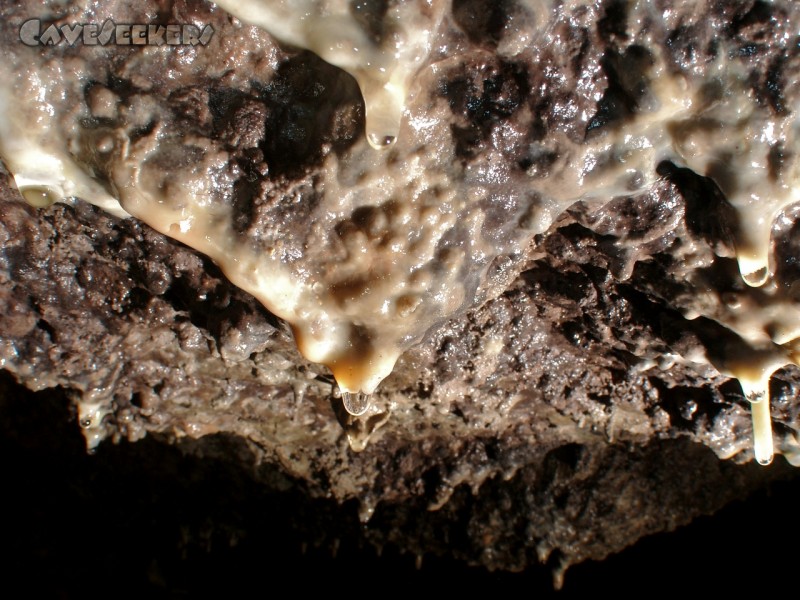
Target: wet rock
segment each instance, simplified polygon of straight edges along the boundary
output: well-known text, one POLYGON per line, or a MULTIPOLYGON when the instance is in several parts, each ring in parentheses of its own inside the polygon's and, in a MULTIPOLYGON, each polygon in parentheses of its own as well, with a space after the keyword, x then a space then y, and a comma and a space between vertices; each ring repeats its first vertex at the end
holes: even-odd
MULTIPOLYGON (((738 335, 706 315, 750 292, 740 279, 731 243, 737 226, 730 206, 712 179, 671 163, 661 163, 653 186, 624 195, 574 204, 518 252, 498 256, 481 273, 474 302, 432 327, 398 362, 361 421, 342 414, 329 370, 300 356, 289 327, 226 278, 211 260, 133 219, 119 219, 77 200, 37 209, 25 204, 7 173, 0 180, 0 366, 31 390, 68 389, 77 405, 99 406, 87 428, 88 444, 156 436, 173 440, 190 454, 257 469, 248 485, 297 490, 303 498, 359 502, 366 524, 359 536, 377 546, 396 544, 407 552, 445 554, 493 569, 517 570, 544 561, 558 572, 580 561, 603 558, 654 532, 671 530, 791 472, 782 458, 768 470, 753 469, 749 406, 738 385, 713 366, 744 344, 738 335)), ((186 61, 186 48, 166 54, 168 70, 137 60, 134 49, 109 47, 88 58, 102 73, 86 93, 89 138, 106 139, 121 103, 147 136, 153 113, 180 131, 209 139, 226 157, 214 188, 234 207, 235 228, 259 240, 281 235, 302 240, 321 195, 317 185, 327 157, 345 153, 363 133, 363 105, 353 80, 312 55, 279 45, 264 32, 234 22, 221 10, 200 2, 163 3, 170 18, 212 23, 217 34, 215 52, 186 61)), ((487 169, 499 159, 517 177, 546 178, 558 169, 564 155, 640 113, 651 101, 640 74, 652 63, 652 50, 625 42, 629 32, 624 3, 576 4, 574 20, 558 23, 551 45, 532 52, 513 43, 540 22, 522 3, 505 2, 481 12, 483 2, 455 2, 444 33, 458 60, 440 59, 430 94, 462 168, 487 169)), ((753 70, 753 89, 777 112, 795 110, 800 96, 791 76, 798 62, 762 31, 766 20, 798 22, 792 3, 735 2, 722 5, 672 2, 668 18, 651 24, 656 44, 676 68, 703 74, 722 39, 738 46, 753 70)), ((781 451, 794 460, 792 441, 800 427, 800 370, 789 365, 772 376, 772 414, 781 451)), ((796 213, 788 210, 775 227, 776 285, 796 300, 796 213)), ((354 235, 381 235, 385 213, 374 207, 355 218, 354 235)), ((487 224, 502 224, 507 206, 500 198, 483 206, 487 224)), ((162 156, 177 173, 189 167, 191 156, 162 156)), ((104 161, 86 147, 76 150, 79 160, 103 167, 104 161)), ((287 243, 287 260, 303 261, 302 245, 287 243)), ((314 523, 339 518, 332 507, 314 523)), ((129 22, 150 15, 143 7, 129 22)))

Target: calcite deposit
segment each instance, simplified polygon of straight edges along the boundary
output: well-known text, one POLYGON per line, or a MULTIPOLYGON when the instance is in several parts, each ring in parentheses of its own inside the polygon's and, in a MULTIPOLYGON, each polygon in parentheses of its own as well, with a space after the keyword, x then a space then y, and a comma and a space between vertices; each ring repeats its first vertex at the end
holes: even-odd
POLYGON ((800 10, 791 2, 316 2, 301 3, 327 17, 282 33, 253 17, 254 2, 147 1, 138 4, 73 2, 55 5, 32 0, 1 8, 0 154, 6 167, 0 183, 0 366, 30 390, 66 389, 89 448, 101 453, 112 442, 164 435, 192 453, 222 456, 236 445, 217 443, 221 435, 249 448, 234 460, 275 469, 306 496, 358 503, 364 539, 418 553, 448 554, 489 568, 518 569, 546 561, 560 574, 569 565, 618 551, 646 534, 674 528, 743 495, 799 464, 800 237, 796 220, 800 91, 800 10), (171 24, 214 35, 165 43, 120 44, 136 25, 171 24), (109 21, 127 24, 104 43, 69 42, 66 33, 109 21), (38 33, 24 44, 20 32, 34 18, 38 33), (746 462, 769 463, 774 451, 777 464, 762 472, 746 462))

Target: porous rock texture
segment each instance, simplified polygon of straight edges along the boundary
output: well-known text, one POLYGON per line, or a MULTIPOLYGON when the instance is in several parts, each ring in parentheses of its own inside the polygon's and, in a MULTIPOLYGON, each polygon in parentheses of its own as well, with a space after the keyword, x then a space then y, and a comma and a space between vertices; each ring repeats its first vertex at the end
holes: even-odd
MULTIPOLYGON (((698 300, 697 272, 708 285, 701 301, 720 302, 726 291, 743 289, 727 230, 736 226, 733 214, 711 180, 668 163, 657 166, 662 177, 648 193, 573 206, 521 254, 497 259, 480 286, 483 302, 429 332, 423 341, 403 355, 392 375, 381 384, 366 419, 345 414, 328 371, 298 354, 289 328, 225 278, 210 260, 133 219, 118 219, 78 200, 37 210, 24 203, 7 172, 0 179, 0 366, 30 391, 61 387, 76 402, 96 404, 103 420, 86 434, 116 441, 168 440, 189 454, 234 465, 247 484, 233 489, 230 506, 244 489, 293 490, 305 531, 335 530, 357 501, 364 525, 346 531, 378 547, 391 544, 414 554, 444 554, 492 569, 519 570, 543 561, 559 570, 587 559, 601 559, 652 533, 672 529, 792 472, 780 456, 767 470, 748 463, 752 458, 749 408, 737 383, 693 357, 724 353, 741 340, 711 319, 686 319, 698 300), (332 499, 343 507, 311 511, 315 499, 332 499)), ((281 210, 303 211, 303 188, 311 189, 324 155, 346 147, 363 132, 363 106, 353 79, 306 52, 281 47, 265 33, 239 23, 209 3, 177 1, 140 3, 142 15, 159 14, 173 22, 210 22, 217 32, 204 60, 225 60, 236 46, 235 69, 213 81, 199 71, 166 77, 161 66, 140 80, 125 71, 125 58, 136 49, 116 48, 99 77, 122 99, 152 92, 174 107, 175 123, 224 144, 240 178, 236 203, 244 228, 274 227, 281 210), (268 55, 279 68, 270 81, 262 80, 255 56, 268 55), (318 107, 318 84, 335 91, 318 107), (266 197, 292 205, 264 205, 266 197)), ((480 162, 495 146, 565 132, 577 144, 589 134, 573 126, 567 116, 584 111, 596 115, 592 128, 622 120, 638 106, 630 75, 641 49, 626 46, 626 2, 600 2, 576 13, 547 54, 551 69, 503 59, 494 52, 513 31, 515 2, 454 1, 448 20, 463 60, 440 71, 440 90, 452 111, 452 139, 464 161, 480 162), (525 128, 523 136, 500 135, 514 127, 525 128)), ((798 57, 785 55, 764 31, 773 20, 799 22, 791 3, 739 2, 660 2, 674 13, 686 12, 688 25, 663 34, 664 47, 681 68, 702 69, 718 38, 738 47, 753 69, 753 85, 777 111, 797 103, 798 57)), ((787 366, 770 381, 776 433, 800 429, 800 370, 787 366)), ((773 228, 776 275, 783 286, 796 282, 800 241, 793 212, 773 228)), ((501 150, 523 170, 535 167, 519 145, 501 150)), ((294 217, 281 224, 288 236, 303 223, 294 217)), ((247 536, 247 524, 239 521, 229 535, 247 536)), ((3 394, 23 393, 6 380, 3 394)), ((171 68, 180 72, 182 61, 177 50, 171 68)), ((111 452, 106 441, 95 452, 111 452)))

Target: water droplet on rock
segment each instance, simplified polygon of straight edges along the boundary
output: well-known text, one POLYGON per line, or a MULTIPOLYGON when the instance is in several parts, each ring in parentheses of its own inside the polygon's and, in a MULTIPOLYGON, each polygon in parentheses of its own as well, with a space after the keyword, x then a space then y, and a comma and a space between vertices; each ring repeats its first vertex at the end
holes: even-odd
POLYGON ((342 391, 342 398, 344 407, 348 413, 354 416, 360 416, 366 413, 370 406, 370 395, 360 392, 353 393, 351 392, 342 391))

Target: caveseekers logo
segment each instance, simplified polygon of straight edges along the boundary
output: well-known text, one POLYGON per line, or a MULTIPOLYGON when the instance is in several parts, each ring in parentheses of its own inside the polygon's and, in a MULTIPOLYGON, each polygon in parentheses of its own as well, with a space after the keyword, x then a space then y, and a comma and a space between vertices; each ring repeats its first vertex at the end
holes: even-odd
POLYGON ((148 45, 152 46, 173 45, 207 45, 215 32, 211 25, 205 25, 202 30, 197 26, 189 24, 115 24, 110 18, 101 25, 95 23, 79 24, 66 24, 58 27, 54 24, 44 27, 40 19, 30 19, 21 26, 19 33, 20 41, 29 46, 53 46, 64 43, 73 46, 79 43, 86 45, 148 45))

